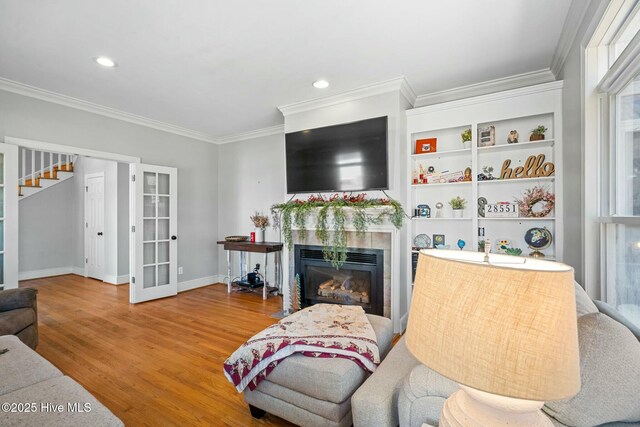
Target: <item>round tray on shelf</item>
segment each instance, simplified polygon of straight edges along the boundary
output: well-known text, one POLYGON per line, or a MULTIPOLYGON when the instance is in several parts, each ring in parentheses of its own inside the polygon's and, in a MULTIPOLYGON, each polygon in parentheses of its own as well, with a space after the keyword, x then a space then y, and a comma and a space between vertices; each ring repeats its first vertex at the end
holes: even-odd
POLYGON ((226 238, 225 236, 225 241, 230 242, 243 242, 248 240, 248 236, 227 236, 226 238))

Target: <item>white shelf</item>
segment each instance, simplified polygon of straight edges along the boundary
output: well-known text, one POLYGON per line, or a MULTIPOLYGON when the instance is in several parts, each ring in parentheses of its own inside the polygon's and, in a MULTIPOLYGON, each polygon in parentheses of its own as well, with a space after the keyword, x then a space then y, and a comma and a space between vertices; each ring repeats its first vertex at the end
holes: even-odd
POLYGON ((552 176, 548 177, 542 177, 526 178, 504 179, 489 180, 483 181, 478 181, 478 184, 482 184, 482 185, 486 184, 507 183, 521 182, 536 181, 544 181, 551 182, 555 180, 556 176, 552 176))
POLYGON ((490 146, 482 147, 478 147, 478 153, 480 154, 486 152, 493 152, 505 150, 520 149, 529 149, 539 147, 553 147, 556 139, 547 139, 545 140, 533 141, 513 143, 514 144, 501 144, 490 146))
POLYGON ((412 217, 412 220, 423 221, 467 221, 473 219, 471 218, 460 218, 446 217, 436 218, 416 217, 412 217))
POLYGON ((417 159, 428 157, 435 157, 453 155, 457 155, 466 154, 471 152, 471 148, 462 148, 464 149, 451 150, 445 151, 415 154, 410 155, 412 158, 417 159))
POLYGON ((426 184, 412 184, 411 187, 414 188, 430 187, 443 186, 451 186, 468 185, 472 183, 472 181, 463 181, 459 182, 440 183, 426 184))
MULTIPOLYGON (((532 227, 546 227, 552 232, 554 243, 544 260, 563 261, 564 223, 563 188, 562 89, 556 82, 528 88, 525 93, 519 90, 496 93, 486 99, 471 103, 451 102, 416 108, 407 112, 406 181, 408 206, 415 207, 422 203, 429 203, 432 218, 415 217, 408 223, 408 240, 412 241, 416 234, 426 230, 444 234, 452 249, 456 249, 456 240, 460 238, 466 241, 465 250, 476 250, 479 240, 478 227, 483 228, 487 237, 493 242, 499 239, 510 239, 512 246, 523 248, 523 256, 527 256, 532 250, 528 249, 524 237, 526 230, 532 227), (556 198, 554 211, 548 217, 505 217, 487 218, 479 215, 477 201, 480 196, 490 201, 519 199, 527 189, 536 186, 549 188, 556 198), (519 178, 478 181, 477 177, 484 167, 493 167, 493 175, 498 178, 505 161, 510 160, 510 169, 524 167, 528 157, 545 155, 545 162, 554 163, 555 173, 551 176, 530 178, 521 173, 519 178), (437 170, 464 170, 467 166, 472 168, 472 181, 426 184, 411 184, 419 163, 425 166, 432 166, 437 170), (457 195, 469 201, 463 218, 435 218, 434 202, 444 202, 457 195), (438 137, 438 151, 433 153, 411 154, 415 148, 416 140, 425 137, 438 137), (493 125, 496 146, 478 147, 478 130, 493 125), (545 140, 529 141, 529 130, 539 126, 549 128, 545 140), (460 132, 472 128, 472 140, 470 144, 461 145, 460 132), (507 138, 511 130, 520 131, 520 142, 509 144, 507 138), (417 188, 431 188, 431 190, 414 190, 417 188)), ((443 215, 453 215, 447 205, 443 215)), ((411 277, 411 262, 406 273, 411 277)))
POLYGON ((543 217, 539 218, 535 217, 498 217, 490 218, 478 216, 478 220, 487 220, 494 221, 492 220, 511 221, 554 221, 556 217, 543 217))

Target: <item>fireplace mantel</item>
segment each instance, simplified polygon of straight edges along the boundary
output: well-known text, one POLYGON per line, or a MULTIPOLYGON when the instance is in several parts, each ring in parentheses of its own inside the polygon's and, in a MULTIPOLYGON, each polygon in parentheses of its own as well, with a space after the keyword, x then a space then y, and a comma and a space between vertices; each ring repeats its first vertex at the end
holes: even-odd
MULTIPOLYGON (((381 249, 385 250, 384 262, 385 266, 383 275, 389 280, 388 298, 389 302, 388 316, 393 322, 394 332, 400 333, 406 323, 406 313, 401 313, 400 308, 401 288, 401 282, 400 247, 401 231, 397 230, 393 224, 387 220, 379 224, 369 224, 366 232, 361 235, 357 234, 351 219, 352 215, 347 212, 347 220, 345 224, 345 231, 347 231, 347 247, 354 248, 368 248, 381 249)), ((293 272, 294 256, 293 251, 285 246, 283 260, 284 285, 283 294, 283 304, 285 310, 289 308, 291 299, 290 291, 294 280, 293 272)), ((300 239, 299 232, 300 228, 292 226, 293 236, 293 244, 314 245, 322 244, 315 238, 315 230, 316 218, 313 214, 308 217, 306 224, 307 235, 305 240, 300 239)), ((332 215, 329 215, 327 228, 331 234, 332 224, 332 215)), ((385 208, 372 208, 366 210, 376 214, 385 208)), ((353 211, 353 209, 345 208, 345 210, 353 211)))

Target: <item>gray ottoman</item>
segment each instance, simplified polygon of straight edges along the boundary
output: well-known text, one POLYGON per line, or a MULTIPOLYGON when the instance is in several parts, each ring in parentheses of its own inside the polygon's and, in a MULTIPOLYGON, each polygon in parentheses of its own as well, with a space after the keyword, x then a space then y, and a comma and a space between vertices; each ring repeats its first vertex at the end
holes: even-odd
MULTIPOLYGON (((351 396, 369 375, 353 361, 339 358, 332 359, 312 358, 297 354, 289 357, 278 365, 252 392, 247 388, 244 393, 245 401, 249 404, 252 416, 259 418, 267 412, 302 426, 352 426, 351 396)), ((375 332, 382 360, 390 349, 393 335, 392 320, 383 317, 366 314, 375 332)))

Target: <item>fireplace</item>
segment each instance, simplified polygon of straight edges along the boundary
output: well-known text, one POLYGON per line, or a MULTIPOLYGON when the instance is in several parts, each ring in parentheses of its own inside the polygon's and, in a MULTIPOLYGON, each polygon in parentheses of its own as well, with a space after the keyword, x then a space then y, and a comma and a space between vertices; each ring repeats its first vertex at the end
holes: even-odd
POLYGON ((331 263, 324 260, 322 246, 295 245, 294 252, 294 273, 300 275, 301 287, 301 299, 303 307, 319 303, 330 303, 362 306, 365 312, 382 316, 384 311, 383 286, 384 251, 379 249, 348 248, 346 262, 338 269, 334 268, 331 263))

